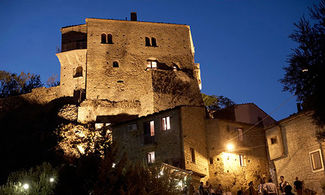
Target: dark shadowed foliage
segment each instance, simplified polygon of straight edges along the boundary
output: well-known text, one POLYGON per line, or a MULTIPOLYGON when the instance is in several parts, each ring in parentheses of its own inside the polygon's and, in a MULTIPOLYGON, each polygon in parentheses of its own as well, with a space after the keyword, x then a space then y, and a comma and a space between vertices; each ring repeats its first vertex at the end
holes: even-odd
POLYGON ((291 39, 298 43, 298 47, 293 49, 293 51, 288 60, 289 65, 283 69, 286 71, 284 78, 281 81, 284 91, 289 91, 297 97, 297 101, 302 103, 304 110, 314 110, 313 118, 316 124, 323 127, 325 123, 325 93, 324 89, 325 83, 325 19, 325 0, 321 0, 319 4, 310 9, 310 15, 309 19, 302 17, 298 23, 295 23, 296 29, 290 36, 291 39))

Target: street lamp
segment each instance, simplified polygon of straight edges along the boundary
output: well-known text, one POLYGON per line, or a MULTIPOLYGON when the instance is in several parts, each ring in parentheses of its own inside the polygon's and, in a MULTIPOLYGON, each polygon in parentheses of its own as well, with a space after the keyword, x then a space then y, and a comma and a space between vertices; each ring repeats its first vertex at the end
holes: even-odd
POLYGON ((24 185, 22 186, 24 190, 28 190, 29 188, 29 184, 25 183, 26 184, 22 184, 24 185))
POLYGON ((229 151, 233 151, 234 149, 234 145, 230 143, 229 142, 226 146, 227 150, 229 151))

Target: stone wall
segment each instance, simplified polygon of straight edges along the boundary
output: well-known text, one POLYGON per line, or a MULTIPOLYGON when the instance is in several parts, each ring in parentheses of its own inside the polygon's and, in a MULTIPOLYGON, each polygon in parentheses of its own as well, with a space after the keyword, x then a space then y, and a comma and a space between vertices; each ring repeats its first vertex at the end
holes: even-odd
MULTIPOLYGON (((325 176, 324 171, 325 170, 313 171, 311 163, 310 152, 320 149, 324 150, 324 142, 322 142, 322 148, 316 138, 316 131, 320 129, 312 123, 311 113, 305 112, 304 113, 300 113, 283 120, 279 122, 279 125, 271 128, 267 129, 267 139, 270 150, 270 154, 279 158, 273 159, 276 169, 277 176, 280 177, 282 174, 288 182, 292 184, 295 180, 296 176, 305 183, 305 187, 315 191, 320 194, 323 194, 320 185, 320 179, 325 176), (271 143, 271 138, 274 138, 274 135, 278 135, 280 140, 274 144, 271 143), (276 151, 276 145, 279 144, 283 144, 283 150, 276 151), (299 166, 296 166, 298 162, 299 166)), ((324 155, 321 156, 324 160, 324 155)))
POLYGON ((12 110, 18 107, 27 102, 30 103, 41 104, 45 104, 57 98, 62 97, 61 91, 59 86, 55 87, 47 88, 44 87, 38 88, 33 89, 31 93, 23 94, 18 96, 14 96, 6 98, 0 98, 0 113, 3 113, 7 111, 12 110))
POLYGON ((255 185, 259 184, 259 178, 267 176, 268 162, 266 151, 266 143, 264 130, 261 128, 252 128, 252 125, 243 123, 226 120, 216 119, 209 119, 207 122, 207 145, 209 156, 209 181, 214 187, 221 183, 224 188, 228 188, 235 193, 242 187, 246 187, 250 181, 253 181, 255 185), (227 144, 233 144, 234 150, 230 151, 226 148, 227 144), (240 138, 238 129, 242 129, 242 139, 240 138))
POLYGON ((181 143, 180 134, 180 120, 179 109, 172 109, 164 111, 143 117, 121 124, 113 126, 113 131, 112 129, 114 143, 116 143, 119 149, 119 153, 122 154, 125 152, 129 160, 133 162, 146 162, 148 152, 155 151, 155 162, 163 162, 180 168, 184 168, 184 163, 181 143), (151 144, 150 140, 146 145, 144 139, 150 138, 144 134, 144 123, 149 122, 154 120, 154 134, 153 139, 151 144), (171 128, 168 130, 162 130, 162 117, 170 117, 170 124, 171 128), (130 129, 129 125, 135 124, 137 129, 130 129))
POLYGON ((85 89, 86 87, 86 56, 87 50, 85 49, 77 49, 73 50, 59 53, 56 54, 59 60, 61 65, 60 80, 61 93, 65 95, 66 96, 73 96, 75 90, 85 89), (81 67, 81 71, 82 69, 81 75, 76 76, 78 67, 81 67))
POLYGON ((206 128, 205 119, 206 121, 205 114, 205 108, 201 107, 183 106, 181 109, 181 124, 183 135, 183 146, 185 162, 185 169, 190 170, 197 173, 203 177, 209 178, 208 156, 206 144, 206 131, 205 126, 206 128), (192 161, 191 147, 194 149, 195 157, 195 162, 192 161))

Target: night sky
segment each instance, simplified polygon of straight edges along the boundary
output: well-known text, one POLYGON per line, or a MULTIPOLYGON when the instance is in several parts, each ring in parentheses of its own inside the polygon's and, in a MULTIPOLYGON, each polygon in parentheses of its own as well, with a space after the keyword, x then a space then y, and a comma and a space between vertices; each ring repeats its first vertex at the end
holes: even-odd
POLYGON ((293 23, 298 21, 301 16, 308 16, 308 7, 318 3, 318 0, 203 0, 199 1, 189 0, 122 0, 107 1, 85 0, 38 0, 26 0, 22 1, 0 0, 1 31, 0 42, 0 70, 19 73, 22 71, 39 74, 44 82, 52 75, 60 75, 60 65, 55 53, 60 44, 60 27, 85 23, 85 18, 130 19, 130 12, 137 12, 139 21, 165 22, 190 25, 195 49, 195 61, 201 64, 201 72, 203 87, 202 92, 212 95, 222 95, 228 97, 237 103, 244 103, 253 102, 277 120, 283 119, 296 111, 295 97, 286 92, 282 92, 282 86, 279 81, 284 75, 283 67, 287 65, 286 61, 292 49, 297 45, 287 37, 295 30, 293 23))

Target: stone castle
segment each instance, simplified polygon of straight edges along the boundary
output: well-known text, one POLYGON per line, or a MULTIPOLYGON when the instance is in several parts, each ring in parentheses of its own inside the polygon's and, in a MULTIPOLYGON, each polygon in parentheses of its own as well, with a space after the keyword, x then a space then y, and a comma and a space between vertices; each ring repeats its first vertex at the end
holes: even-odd
POLYGON ((148 22, 139 22, 136 18, 136 13, 132 13, 130 21, 86 18, 86 24, 65 27, 61 28, 62 36, 61 52, 57 56, 61 64, 60 93, 64 96, 76 96, 80 102, 78 110, 78 122, 96 121, 97 116, 114 115, 123 113, 142 116, 181 105, 192 105, 199 106, 203 104, 200 92, 201 84, 199 64, 194 62, 194 48, 189 25, 184 25, 148 22))

